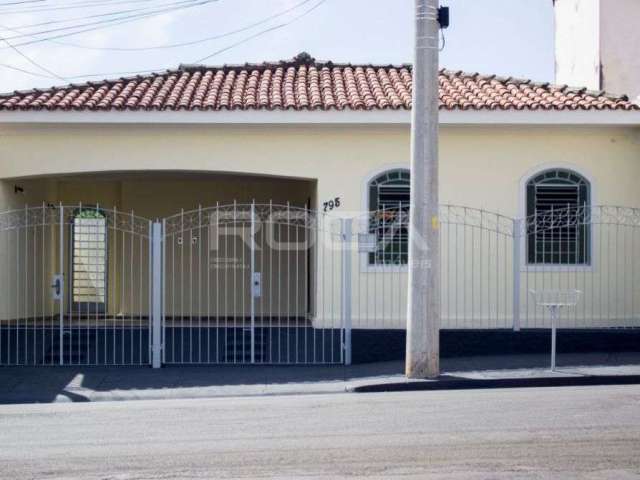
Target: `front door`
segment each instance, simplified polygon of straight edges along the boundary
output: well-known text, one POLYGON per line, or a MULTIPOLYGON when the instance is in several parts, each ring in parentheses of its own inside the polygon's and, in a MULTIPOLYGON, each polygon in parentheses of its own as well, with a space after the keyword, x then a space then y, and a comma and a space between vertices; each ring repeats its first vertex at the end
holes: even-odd
POLYGON ((74 313, 97 313, 104 314, 106 310, 105 305, 107 294, 107 223, 106 216, 98 209, 92 208, 78 210, 73 217, 71 242, 72 264, 71 276, 72 280, 72 299, 70 307, 74 313))

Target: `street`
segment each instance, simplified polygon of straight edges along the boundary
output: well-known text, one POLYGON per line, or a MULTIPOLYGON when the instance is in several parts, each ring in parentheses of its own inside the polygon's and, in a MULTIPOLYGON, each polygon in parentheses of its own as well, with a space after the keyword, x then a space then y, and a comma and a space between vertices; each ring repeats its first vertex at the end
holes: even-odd
POLYGON ((145 478, 421 478, 541 478, 640 479, 640 386, 591 387, 364 394, 343 394, 68 404, 0 406, 0 478, 140 479, 145 478))

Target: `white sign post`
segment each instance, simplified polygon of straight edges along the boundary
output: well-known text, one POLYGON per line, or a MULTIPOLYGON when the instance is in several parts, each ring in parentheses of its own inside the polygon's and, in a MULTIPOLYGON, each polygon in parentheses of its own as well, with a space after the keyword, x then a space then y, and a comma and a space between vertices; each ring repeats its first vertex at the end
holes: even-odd
POLYGON ((557 325, 561 309, 566 308, 575 307, 582 292, 574 289, 572 290, 530 290, 529 292, 534 298, 537 305, 544 307, 549 311, 551 318, 551 372, 555 371, 556 367, 556 335, 557 325))

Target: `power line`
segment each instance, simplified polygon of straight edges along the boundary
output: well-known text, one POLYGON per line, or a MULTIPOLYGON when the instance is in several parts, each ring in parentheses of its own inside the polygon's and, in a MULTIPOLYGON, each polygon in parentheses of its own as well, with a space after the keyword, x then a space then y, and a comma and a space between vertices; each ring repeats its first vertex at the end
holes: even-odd
POLYGON ((65 81, 67 78, 62 77, 54 72, 41 65, 22 52, 3 37, 0 36, 0 40, 5 43, 9 47, 20 56, 33 65, 37 68, 47 73, 60 80, 65 81))
POLYGON ((170 71, 165 67, 159 67, 143 70, 126 71, 114 72, 109 72, 97 73, 85 74, 68 77, 66 77, 70 80, 75 80, 87 78, 94 78, 99 77, 103 78, 114 77, 128 76, 137 75, 141 75, 165 71, 170 71))
POLYGON ((28 70, 18 67, 3 63, 0 63, 0 67, 1 67, 16 71, 30 75, 38 77, 50 79, 54 78, 56 78, 51 76, 42 74, 28 70))
MULTIPOLYGON (((291 7, 246 26, 220 34, 201 38, 194 40, 168 44, 145 47, 94 47, 71 42, 66 42, 54 40, 47 40, 53 43, 82 49, 104 51, 144 51, 168 49, 194 45, 224 38, 255 28, 277 18, 285 15, 313 1, 314 0, 304 0, 291 7)), ((10 30, 20 33, 18 29, 5 27, 10 30)))
POLYGON ((268 28, 226 47, 216 51, 211 54, 196 60, 195 63, 200 63, 212 57, 243 44, 251 40, 271 32, 288 26, 309 14, 327 1, 325 0, 321 0, 301 14, 284 23, 268 28))
MULTIPOLYGON (((41 38, 35 38, 34 40, 24 41, 16 44, 16 46, 24 46, 76 35, 94 31, 135 21, 140 19, 149 18, 167 13, 197 6, 205 5, 218 0, 201 0, 195 3, 179 7, 176 7, 142 15, 137 16, 133 18, 118 19, 107 25, 100 25, 67 33, 63 33, 49 37, 41 38)), ((35 34, 24 34, 23 36, 28 36, 35 37, 35 34)), ((1 27, 11 31, 13 29, 0 25, 1 27)))
MULTIPOLYGON (((230 45, 214 52, 202 58, 192 63, 199 63, 252 40, 260 36, 285 27, 304 17, 326 2, 328 0, 319 0, 315 5, 301 14, 287 22, 265 29, 230 45)), ((69 79, 77 79, 95 77, 103 77, 121 75, 135 75, 152 73, 163 70, 165 67, 159 67, 145 70, 97 73, 66 77, 69 79)))
MULTIPOLYGON (((18 34, 10 37, 5 37, 9 40, 26 37, 32 37, 49 33, 62 32, 79 28, 96 26, 104 28, 112 25, 104 25, 122 21, 123 24, 125 20, 134 21, 140 18, 144 18, 185 8, 207 4, 218 0, 182 0, 174 3, 170 8, 165 8, 149 12, 98 21, 85 23, 85 24, 74 25, 35 32, 18 34)), ((45 39, 37 39, 31 41, 15 44, 18 46, 28 45, 33 43, 37 43, 45 39)), ((75 35, 87 30, 81 30, 81 32, 73 32, 61 35, 68 36, 75 35)))
MULTIPOLYGON (((252 40, 258 37, 290 25, 315 10, 328 0, 319 0, 316 4, 299 15, 286 22, 280 24, 260 31, 228 46, 218 50, 194 62, 199 63, 252 40)), ((166 67, 159 67, 143 70, 95 73, 71 76, 64 77, 67 80, 75 80, 79 79, 100 77, 104 78, 117 76, 142 75, 166 70, 166 67)), ((53 78, 49 76, 39 74, 5 64, 0 64, 1 66, 26 73, 32 75, 47 78, 53 78)))
MULTIPOLYGON (((28 36, 36 36, 38 33, 29 33, 23 32, 20 30, 36 27, 70 22, 74 21, 105 17, 149 10, 154 7, 147 6, 125 10, 120 10, 84 16, 67 18, 56 20, 51 20, 43 22, 7 27, 2 27, 8 30, 28 36)), ((155 7, 155 8, 174 5, 175 2, 167 4, 163 4, 155 7)))
POLYGON ((47 7, 35 6, 31 8, 24 8, 20 10, 14 10, 4 11, 1 13, 5 15, 18 14, 28 14, 51 11, 75 9, 78 8, 92 8, 122 4, 153 2, 157 0, 83 0, 81 1, 65 5, 51 6, 47 7))
POLYGON ((1 3, 0 2, 0 7, 4 7, 4 6, 21 4, 34 3, 38 3, 45 2, 48 0, 25 0, 21 1, 1 3))
POLYGON ((156 45, 148 47, 94 47, 71 42, 63 42, 51 40, 52 43, 88 50, 110 51, 119 52, 136 52, 184 47, 212 41, 238 34, 254 28, 269 22, 279 17, 281 17, 313 1, 314 0, 303 0, 293 6, 246 26, 215 35, 210 36, 188 41, 175 43, 170 43, 162 45, 156 45))
MULTIPOLYGON (((301 14, 284 23, 265 29, 219 50, 197 60, 193 63, 199 63, 252 40, 260 36, 285 27, 297 21, 310 13, 326 2, 328 0, 319 0, 315 5, 301 14)), ((130 71, 110 73, 90 74, 67 77, 70 79, 76 79, 94 77, 103 77, 111 75, 132 75, 152 73, 163 69, 164 67, 159 68, 134 71, 130 71)))

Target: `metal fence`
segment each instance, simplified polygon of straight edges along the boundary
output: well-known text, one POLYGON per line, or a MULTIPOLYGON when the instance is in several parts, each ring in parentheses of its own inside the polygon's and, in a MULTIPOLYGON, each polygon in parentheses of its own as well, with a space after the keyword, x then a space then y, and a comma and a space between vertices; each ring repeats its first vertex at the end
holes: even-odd
MULTIPOLYGON (((553 209, 522 219, 509 217, 485 210, 444 204, 440 209, 441 329, 514 329, 549 328, 549 313, 534 304, 528 292, 532 290, 581 290, 582 299, 578 306, 562 316, 559 326, 563 328, 617 328, 640 327, 639 283, 640 273, 640 209, 604 206, 553 209)), ((354 328, 375 329, 404 329, 406 320, 407 271, 407 237, 409 215, 403 208, 393 210, 370 212, 355 219, 342 219, 350 233, 350 256, 352 312, 351 322, 354 328)))
MULTIPOLYGON (((474 329, 509 328, 513 327, 514 299, 514 271, 513 267, 514 245, 514 220, 505 216, 472 208, 446 205, 441 207, 439 218, 441 241, 441 281, 440 300, 442 321, 440 327, 450 329, 474 329)), ((353 222, 351 257, 352 266, 353 328, 376 329, 404 329, 406 324, 408 242, 409 218, 408 212, 402 209, 368 212, 353 222)))
POLYGON ((638 300, 640 285, 637 281, 640 275, 639 241, 640 237, 640 210, 631 208, 603 206, 558 209, 549 211, 542 215, 534 215, 516 222, 516 240, 519 244, 520 274, 516 300, 519 306, 515 320, 516 327, 529 328, 550 327, 549 313, 534 304, 527 292, 531 290, 564 290, 577 289, 583 293, 577 306, 563 315, 558 326, 562 328, 627 328, 640 326, 640 307, 638 300))
MULTIPOLYGON (((152 221, 113 209, 91 206, 45 205, 0 213, 0 364, 53 365, 124 364, 330 364, 351 362, 352 330, 397 332, 406 328, 407 275, 409 218, 406 206, 341 218, 290 205, 236 203, 199 209, 152 221)), ((454 330, 545 329, 552 325, 548 311, 535 304, 529 291, 581 290, 581 302, 559 318, 558 328, 587 329, 635 328, 640 326, 640 237, 640 209, 607 206, 552 209, 521 219, 473 208, 445 205, 439 213, 441 278, 441 328, 454 330)))

